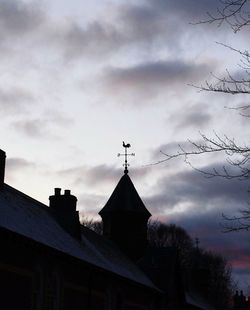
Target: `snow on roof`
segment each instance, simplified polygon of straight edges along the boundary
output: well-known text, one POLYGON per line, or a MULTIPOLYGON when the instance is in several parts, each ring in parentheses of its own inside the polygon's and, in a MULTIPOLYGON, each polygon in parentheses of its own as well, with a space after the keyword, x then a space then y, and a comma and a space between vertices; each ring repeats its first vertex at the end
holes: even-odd
POLYGON ((118 275, 152 288, 157 289, 141 270, 137 268, 135 264, 131 262, 123 255, 117 251, 105 242, 106 245, 101 247, 100 236, 99 239, 92 234, 85 232, 88 238, 82 234, 82 241, 76 240, 63 229, 50 214, 49 209, 47 206, 28 196, 6 184, 3 187, 0 191, 0 226, 11 231, 29 238, 57 250, 114 273, 118 275))

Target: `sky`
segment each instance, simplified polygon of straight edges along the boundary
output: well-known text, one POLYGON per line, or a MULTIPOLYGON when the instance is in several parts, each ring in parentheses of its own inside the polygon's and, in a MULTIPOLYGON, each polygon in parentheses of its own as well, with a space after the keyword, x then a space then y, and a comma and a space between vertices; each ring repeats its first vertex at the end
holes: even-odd
MULTIPOLYGON (((130 150, 137 155, 129 158, 129 174, 145 204, 155 219, 183 226, 193 238, 200 238, 200 246, 224 255, 233 267, 233 275, 240 288, 246 289, 250 283, 250 261, 249 232, 223 233, 223 214, 230 216, 247 207, 249 199, 247 182, 217 178, 208 179, 185 163, 181 158, 157 165, 153 164, 165 158, 161 152, 176 153, 179 144, 189 147, 187 140, 200 141, 200 132, 212 138, 215 133, 235 138, 238 143, 249 143, 248 131, 249 121, 230 108, 248 103, 247 95, 233 96, 199 91, 191 85, 200 85, 214 80, 213 75, 224 76, 227 69, 236 76, 240 71, 240 60, 237 54, 217 43, 222 43, 243 50, 249 50, 249 36, 245 28, 235 35, 228 25, 194 24, 207 18, 206 12, 215 12, 219 4, 217 0, 194 1, 154 0, 135 1, 111 0, 60 1, 0 0, 0 111, 1 115, 0 148, 7 152, 6 182, 16 188, 46 204, 55 187, 71 190, 78 199, 78 208, 82 217, 94 217, 99 219, 97 214, 105 204, 123 173, 123 158, 116 155, 123 152, 122 141, 132 144, 130 150)), ((192 158, 192 165, 206 171, 225 165, 225 157, 217 154, 192 158)))

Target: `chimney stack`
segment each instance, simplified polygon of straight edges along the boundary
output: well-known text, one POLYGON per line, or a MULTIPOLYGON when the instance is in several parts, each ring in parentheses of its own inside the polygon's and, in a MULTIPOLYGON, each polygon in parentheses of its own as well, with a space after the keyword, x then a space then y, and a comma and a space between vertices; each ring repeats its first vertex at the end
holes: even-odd
POLYGON ((1 188, 4 183, 5 170, 6 154, 3 150, 0 149, 0 186, 1 188))
POLYGON ((49 197, 50 203, 50 210, 52 214, 59 224, 70 234, 75 238, 80 240, 81 238, 80 224, 78 211, 76 211, 77 198, 75 196, 71 195, 70 190, 65 190, 64 194, 62 196, 61 192, 61 188, 55 188, 55 190, 54 195, 53 195, 49 197))

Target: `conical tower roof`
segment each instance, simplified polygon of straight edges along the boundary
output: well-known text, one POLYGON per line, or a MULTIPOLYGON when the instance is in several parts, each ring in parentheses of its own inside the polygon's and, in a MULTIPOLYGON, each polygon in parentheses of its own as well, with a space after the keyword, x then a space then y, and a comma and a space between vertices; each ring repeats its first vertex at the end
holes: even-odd
POLYGON ((106 204, 103 208, 99 213, 101 216, 105 214, 119 212, 133 212, 138 214, 145 215, 145 217, 150 217, 151 213, 147 209, 144 204, 136 190, 130 178, 126 172, 120 180, 106 204))

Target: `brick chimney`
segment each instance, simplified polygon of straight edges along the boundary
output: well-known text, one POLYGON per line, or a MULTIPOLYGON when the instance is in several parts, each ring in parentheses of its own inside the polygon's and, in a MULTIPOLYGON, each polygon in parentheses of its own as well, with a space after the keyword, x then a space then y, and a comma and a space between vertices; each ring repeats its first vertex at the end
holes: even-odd
POLYGON ((6 154, 3 150, 0 149, 0 186, 1 188, 4 183, 5 170, 6 154))
POLYGON ((80 240, 81 238, 80 228, 79 213, 76 209, 77 199, 75 196, 71 195, 70 190, 65 190, 63 196, 61 193, 61 189, 59 188, 55 188, 55 190, 54 195, 53 195, 49 197, 50 203, 50 210, 52 214, 57 221, 69 234, 75 238, 80 240))

